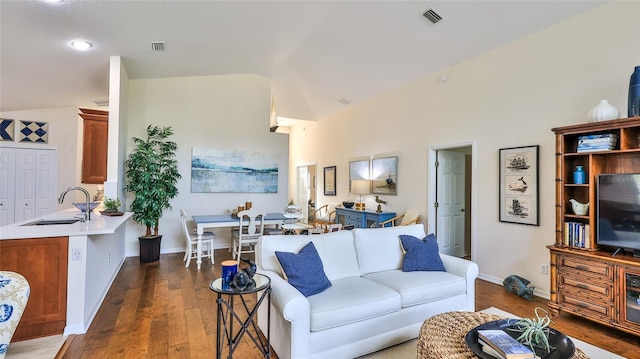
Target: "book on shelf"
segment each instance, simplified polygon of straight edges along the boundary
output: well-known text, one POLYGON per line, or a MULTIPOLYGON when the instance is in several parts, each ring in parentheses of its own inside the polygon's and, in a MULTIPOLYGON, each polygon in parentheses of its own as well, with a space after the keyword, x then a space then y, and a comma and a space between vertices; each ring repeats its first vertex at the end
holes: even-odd
POLYGON ((504 331, 499 329, 489 329, 485 330, 478 330, 478 336, 479 344, 483 346, 488 346, 493 349, 496 353, 500 355, 498 358, 511 359, 535 359, 536 356, 534 352, 528 347, 519 342, 504 331))
POLYGON ((604 148, 595 148, 579 149, 578 148, 577 153, 586 153, 602 151, 609 151, 615 149, 613 148, 606 148, 602 147, 604 148))
POLYGON ((618 137, 617 134, 601 134, 597 135, 578 136, 577 152, 590 152, 595 151, 610 150, 615 149, 617 142, 618 137))
POLYGON ((578 140, 584 140, 603 139, 611 138, 617 140, 618 136, 617 134, 613 133, 605 133, 603 134, 602 134, 582 135, 578 137, 578 140))
POLYGON ((564 222, 563 244, 567 246, 578 248, 591 249, 590 238, 590 226, 591 225, 577 222, 564 222))

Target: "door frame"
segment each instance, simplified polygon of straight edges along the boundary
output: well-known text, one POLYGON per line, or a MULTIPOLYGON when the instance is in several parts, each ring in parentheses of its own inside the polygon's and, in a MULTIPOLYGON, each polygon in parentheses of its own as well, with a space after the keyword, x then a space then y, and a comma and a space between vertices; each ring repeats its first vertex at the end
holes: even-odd
POLYGON ((472 260, 475 256, 477 219, 477 177, 477 145, 475 140, 434 146, 429 146, 427 171, 428 169, 427 198, 427 211, 428 215, 427 228, 427 233, 436 233, 436 211, 434 208, 434 204, 437 197, 437 174, 435 170, 435 165, 437 158, 437 152, 440 150, 450 150, 463 147, 471 147, 471 211, 470 236, 471 246, 470 251, 472 260))

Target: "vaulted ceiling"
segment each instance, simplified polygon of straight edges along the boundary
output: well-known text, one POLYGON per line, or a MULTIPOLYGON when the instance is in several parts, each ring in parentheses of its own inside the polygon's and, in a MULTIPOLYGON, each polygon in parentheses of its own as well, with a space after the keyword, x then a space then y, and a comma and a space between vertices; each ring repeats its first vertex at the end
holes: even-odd
POLYGON ((109 56, 120 55, 131 79, 234 74, 255 74, 270 78, 279 116, 297 119, 317 120, 357 103, 540 30, 600 5, 606 1, 330 1, 326 0, 314 1, 191 1, 187 0, 127 1, 89 1, 65 0, 58 2, 27 0, 0 0, 0 111, 76 106, 82 101, 106 101, 108 97, 109 56), (69 48, 72 39, 84 39, 94 44, 90 50, 79 52, 69 48), (435 25, 422 15, 431 8, 443 18, 435 25), (153 51, 151 42, 164 42, 164 51, 153 51))

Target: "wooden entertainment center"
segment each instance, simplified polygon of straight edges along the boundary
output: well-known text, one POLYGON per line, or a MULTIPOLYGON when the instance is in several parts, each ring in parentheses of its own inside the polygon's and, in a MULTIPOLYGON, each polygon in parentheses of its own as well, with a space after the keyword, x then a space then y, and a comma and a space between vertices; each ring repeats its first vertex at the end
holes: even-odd
POLYGON ((636 335, 640 335, 640 259, 622 251, 614 255, 615 248, 597 246, 597 217, 596 210, 597 196, 596 179, 598 174, 629 173, 640 173, 640 117, 565 126, 552 129, 556 137, 556 227, 555 244, 548 246, 550 253, 550 276, 551 286, 549 307, 554 317, 562 311, 580 316, 636 335), (616 134, 617 140, 614 149, 589 152, 578 151, 579 136, 616 134), (573 214, 570 198, 590 205, 588 212, 584 215, 573 214), (575 184, 573 174, 577 166, 582 166, 586 174, 585 184, 575 184), (579 240, 569 242, 569 231, 579 240))

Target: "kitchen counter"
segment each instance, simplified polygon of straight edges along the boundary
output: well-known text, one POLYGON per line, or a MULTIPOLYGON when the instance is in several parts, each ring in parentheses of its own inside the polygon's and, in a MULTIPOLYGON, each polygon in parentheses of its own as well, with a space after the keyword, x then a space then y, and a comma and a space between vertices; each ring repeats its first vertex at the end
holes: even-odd
POLYGON ((121 216, 106 216, 101 214, 97 211, 92 212, 90 221, 67 224, 37 225, 28 225, 41 220, 48 220, 71 219, 77 216, 81 216, 84 214, 76 209, 70 209, 8 225, 0 228, 0 240, 27 238, 37 238, 67 236, 112 234, 134 214, 131 212, 126 212, 121 216))
MULTIPOLYGON (((32 299, 49 303, 55 291, 61 306, 56 315, 61 317, 55 324, 55 335, 59 329, 64 335, 85 333, 94 318, 125 258, 126 223, 134 213, 126 212, 121 216, 106 216, 96 211, 92 212, 90 221, 67 224, 32 225, 32 223, 42 220, 72 219, 77 216, 84 216, 81 211, 73 208, 9 225, 0 227, 0 248, 5 248, 0 254, 5 259, 0 261, 0 269, 18 271, 38 287, 32 287, 32 299), (40 258, 39 266, 50 268, 56 263, 56 270, 41 270, 27 261, 40 258), (56 286, 50 283, 57 278, 56 286), (45 281, 50 284, 44 286, 45 281)), ((47 313, 41 313, 43 328, 48 325, 52 326, 47 313)), ((32 331, 44 333, 45 329, 36 328, 32 331)), ((35 317, 33 321, 38 322, 40 317, 35 317)), ((27 315, 26 310, 23 319, 27 315)))

